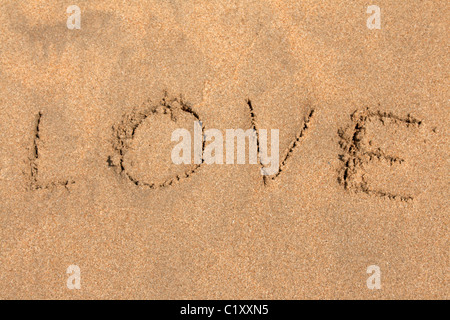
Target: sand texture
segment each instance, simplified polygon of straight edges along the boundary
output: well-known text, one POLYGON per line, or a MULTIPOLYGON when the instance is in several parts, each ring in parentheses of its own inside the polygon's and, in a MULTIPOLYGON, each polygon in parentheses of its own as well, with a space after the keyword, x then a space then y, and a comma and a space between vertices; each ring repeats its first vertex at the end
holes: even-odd
POLYGON ((449 286, 449 24, 450 7, 447 1, 403 1, 265 0, 75 1, 0 0, 0 299, 449 299, 449 286), (177 142, 171 141, 171 133, 179 127, 194 133, 193 122, 201 121, 201 136, 208 129, 279 129, 279 168, 275 175, 261 176, 262 164, 173 164, 170 154, 177 142), (380 266, 382 289, 370 290, 366 283, 368 265, 380 266), (68 289, 66 269, 72 264, 80 267, 82 289, 68 289), (369 29, 366 24, 369 4, 381 7, 381 29, 369 29), (67 29, 68 5, 81 7, 81 29, 67 29))

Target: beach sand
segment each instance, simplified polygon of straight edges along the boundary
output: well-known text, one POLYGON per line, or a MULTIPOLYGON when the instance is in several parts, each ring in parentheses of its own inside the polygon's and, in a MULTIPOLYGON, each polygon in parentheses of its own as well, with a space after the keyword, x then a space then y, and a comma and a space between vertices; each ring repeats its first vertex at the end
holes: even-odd
POLYGON ((449 70, 448 37, 450 8, 446 1, 295 1, 289 0, 237 1, 202 0, 140 1, 10 1, 0 0, 0 242, 0 299, 449 299, 449 146, 449 70), (275 177, 262 178, 259 164, 172 164, 170 134, 177 128, 193 129, 193 122, 199 120, 206 129, 278 129, 281 170, 275 177), (68 30, 66 8, 73 3, 81 8, 81 29, 68 30), (80 266, 81 290, 69 290, 66 269, 71 265, 80 266), (366 23, 370 4, 381 7, 381 29, 369 29, 366 23), (373 264, 381 269, 381 290, 369 290, 367 268, 373 264))

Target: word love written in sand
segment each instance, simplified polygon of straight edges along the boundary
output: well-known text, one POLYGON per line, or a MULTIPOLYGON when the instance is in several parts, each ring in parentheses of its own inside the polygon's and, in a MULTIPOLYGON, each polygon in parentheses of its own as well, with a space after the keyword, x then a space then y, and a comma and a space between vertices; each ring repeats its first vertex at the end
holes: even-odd
MULTIPOLYGON (((216 134, 212 143, 208 137, 208 131, 199 116, 183 98, 170 98, 166 95, 159 103, 146 102, 138 109, 124 115, 120 123, 113 126, 112 151, 106 162, 108 166, 115 169, 116 173, 139 188, 156 189, 171 186, 188 179, 204 165, 215 164, 222 164, 223 156, 223 137, 216 134), (191 146, 190 131, 186 128, 192 128, 194 137, 201 137, 193 141, 193 152, 187 152, 189 160, 183 161, 173 161, 175 148, 169 146, 170 137, 177 131, 183 130, 189 138, 183 145, 191 146)), ((407 188, 388 187, 376 179, 382 171, 393 175, 404 165, 406 160, 397 154, 402 154, 402 148, 384 143, 381 138, 384 134, 385 140, 392 141, 390 135, 406 136, 412 129, 416 135, 423 123, 409 115, 403 118, 390 113, 366 109, 352 113, 350 126, 338 130, 339 145, 343 152, 338 157, 342 164, 337 175, 337 180, 347 191, 402 201, 412 201, 413 197, 407 188)), ((285 171, 293 153, 298 147, 310 129, 315 116, 315 110, 309 110, 305 116, 304 122, 280 160, 277 141, 271 139, 271 157, 268 156, 267 132, 262 138, 258 127, 255 111, 251 101, 247 99, 246 103, 251 121, 251 128, 246 131, 241 130, 227 130, 227 134, 233 131, 232 139, 226 143, 227 151, 227 164, 234 163, 235 147, 237 147, 237 164, 245 164, 246 139, 249 147, 249 164, 259 165, 265 186, 276 180, 285 171), (252 147, 257 151, 252 153, 252 147)), ((43 112, 38 112, 36 119, 28 177, 30 190, 51 189, 61 186, 67 189, 75 183, 74 179, 49 180, 40 178, 41 173, 39 169, 42 163, 40 149, 43 143, 42 126, 43 112)), ((210 129, 217 133, 218 129, 210 129)))

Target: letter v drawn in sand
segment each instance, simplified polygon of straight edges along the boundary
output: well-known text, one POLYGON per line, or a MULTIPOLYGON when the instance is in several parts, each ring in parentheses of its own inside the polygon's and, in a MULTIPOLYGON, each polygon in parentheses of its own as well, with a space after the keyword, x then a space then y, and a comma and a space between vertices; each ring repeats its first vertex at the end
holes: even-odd
MULTIPOLYGON (((293 153, 311 127, 312 121, 315 115, 315 109, 310 108, 308 111, 301 128, 297 133, 294 140, 290 144, 279 163, 278 169, 275 174, 268 175, 264 175, 263 178, 264 185, 268 185, 272 181, 276 180, 280 176, 281 172, 285 171, 287 164, 293 153)), ((265 164, 261 160, 267 152, 266 148, 262 148, 261 145, 260 137, 258 133, 258 127, 256 114, 254 108, 250 99, 247 99, 247 105, 249 109, 251 119, 251 123, 252 129, 256 132, 258 156, 262 171, 266 168, 265 164)))

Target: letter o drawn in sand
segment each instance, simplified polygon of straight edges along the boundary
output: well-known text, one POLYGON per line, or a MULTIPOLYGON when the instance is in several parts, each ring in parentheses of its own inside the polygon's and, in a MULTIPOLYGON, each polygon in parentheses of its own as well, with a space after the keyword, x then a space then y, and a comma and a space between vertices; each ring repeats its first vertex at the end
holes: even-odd
MULTIPOLYGON (((123 175, 137 186, 152 189, 167 187, 191 176, 201 165, 193 161, 189 164, 174 164, 171 158, 171 152, 176 142, 171 141, 172 132, 181 128, 194 131, 194 122, 201 122, 197 113, 193 111, 188 103, 181 98, 169 98, 166 92, 164 97, 160 102, 155 104, 148 100, 141 108, 124 115, 120 123, 113 127, 113 142, 114 154, 108 158, 108 165, 116 168, 118 173, 123 175)), ((202 146, 202 153, 206 145, 203 141, 202 146)), ((204 133, 204 128, 202 124, 202 137, 204 133)))

